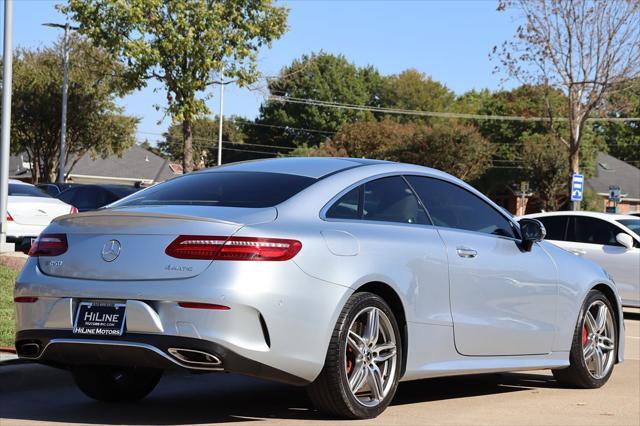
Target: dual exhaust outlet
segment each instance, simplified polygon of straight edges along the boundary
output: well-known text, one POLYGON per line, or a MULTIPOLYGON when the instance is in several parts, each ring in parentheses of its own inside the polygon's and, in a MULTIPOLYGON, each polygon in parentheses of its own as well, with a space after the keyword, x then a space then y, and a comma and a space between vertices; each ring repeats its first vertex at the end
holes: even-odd
POLYGON ((209 369, 220 369, 222 366, 222 361, 216 356, 212 354, 198 350, 181 348, 170 348, 166 351, 179 361, 189 367, 209 369))
MULTIPOLYGON (((171 356, 185 366, 188 367, 203 369, 214 369, 218 370, 222 368, 222 360, 217 356, 210 353, 194 349, 178 348, 169 348, 167 351, 171 356)), ((41 345, 36 342, 27 342, 17 345, 17 352, 20 357, 30 359, 35 359, 40 356, 42 349, 41 345)))

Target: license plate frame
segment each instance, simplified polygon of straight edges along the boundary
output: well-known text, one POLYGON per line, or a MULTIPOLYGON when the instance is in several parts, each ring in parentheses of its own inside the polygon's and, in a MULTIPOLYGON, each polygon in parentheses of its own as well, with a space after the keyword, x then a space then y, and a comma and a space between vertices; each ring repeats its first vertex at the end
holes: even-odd
POLYGON ((74 334, 90 336, 116 337, 123 336, 126 322, 126 303, 95 301, 83 301, 78 304, 73 330, 74 334))

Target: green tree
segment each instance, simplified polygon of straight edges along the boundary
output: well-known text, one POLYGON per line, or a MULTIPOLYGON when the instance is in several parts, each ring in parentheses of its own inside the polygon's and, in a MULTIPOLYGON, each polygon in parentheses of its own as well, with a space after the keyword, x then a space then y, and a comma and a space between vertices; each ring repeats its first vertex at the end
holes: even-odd
MULTIPOLYGON (((640 3, 636 0, 499 0, 499 10, 514 9, 524 22, 517 27, 513 41, 504 43, 498 55, 504 70, 511 76, 525 82, 554 87, 563 91, 567 99, 567 109, 568 133, 558 137, 567 146, 569 170, 567 181, 580 170, 580 155, 581 145, 589 117, 604 100, 613 87, 640 74, 640 3)), ((580 206, 575 202, 572 207, 576 209, 580 206)))
POLYGON ((259 49, 282 36, 286 30, 286 23, 288 12, 286 8, 273 6, 271 0, 225 0, 221 1, 201 0, 180 1, 168 0, 131 0, 127 1, 97 0, 69 0, 68 5, 61 9, 81 25, 80 32, 87 35, 98 45, 106 49, 125 63, 129 71, 129 77, 140 86, 145 85, 148 79, 155 79, 162 83, 167 93, 167 111, 175 122, 181 122, 182 128, 184 170, 189 173, 193 168, 193 120, 208 112, 206 91, 211 84, 220 83, 220 73, 242 86, 252 83, 258 78, 256 60, 259 49))
POLYGON ((444 122, 438 121, 429 126, 416 123, 400 123, 390 120, 385 120, 378 122, 361 122, 344 125, 329 144, 325 144, 325 150, 330 149, 334 152, 343 152, 353 157, 363 157, 419 164, 443 170, 462 179, 473 180, 484 174, 491 163, 492 147, 474 127, 456 122, 444 122))
MULTIPOLYGON (((382 87, 382 76, 372 67, 361 68, 351 63, 343 56, 321 52, 303 56, 281 70, 279 77, 270 81, 268 87, 270 94, 301 99, 308 99, 369 106, 378 104, 382 87)), ((343 124, 363 120, 373 120, 373 115, 369 112, 269 100, 261 106, 259 116, 255 123, 263 126, 256 126, 249 135, 249 139, 275 145, 292 147, 305 144, 316 146, 339 129, 343 124)))
MULTIPOLYGON (((597 133, 602 135, 606 141, 610 154, 617 158, 630 163, 637 167, 640 167, 640 122, 636 121, 631 121, 627 122, 614 122, 596 123, 594 129, 597 133)), ((640 78, 623 82, 613 89, 609 95, 602 110, 607 116, 614 117, 640 117, 640 78)))
MULTIPOLYGON (((385 77, 379 106, 409 110, 429 111, 442 112, 448 111, 455 101, 455 94, 449 89, 441 83, 414 69, 408 69, 397 75, 385 77)), ((423 117, 407 115, 390 115, 389 117, 402 122, 415 121, 428 123, 432 120, 427 117, 423 117)))
MULTIPOLYGON (((123 115, 123 109, 115 105, 116 98, 125 95, 131 88, 120 77, 123 67, 112 63, 111 58, 101 49, 93 46, 85 39, 74 35, 70 42, 68 106, 66 152, 67 174, 84 154, 104 157, 122 152, 134 144, 138 119, 123 115)), ((62 41, 53 46, 37 49, 18 49, 14 56, 14 67, 12 105, 11 150, 15 153, 27 152, 31 166, 33 182, 55 180, 59 162, 62 72, 62 41)))
POLYGON ((566 176, 568 167, 566 147, 557 138, 550 134, 539 134, 526 134, 521 138, 522 146, 519 157, 523 165, 523 178, 530 183, 530 187, 535 191, 541 208, 547 211, 556 211, 567 201, 566 176))
MULTIPOLYGON (((219 128, 218 116, 211 118, 201 118, 195 119, 192 126, 193 150, 193 162, 197 168, 211 167, 217 165, 218 134, 219 128)), ((223 122, 223 159, 225 163, 238 161, 239 156, 236 151, 231 151, 227 149, 242 149, 242 145, 235 147, 231 144, 241 145, 245 139, 244 128, 243 124, 248 120, 235 116, 228 116, 223 122)), ((184 153, 182 149, 182 129, 181 125, 173 124, 164 134, 164 140, 158 143, 159 150, 166 156, 174 161, 182 161, 184 153)))
MULTIPOLYGON (((457 98, 452 110, 473 114, 523 117, 523 120, 471 120, 485 138, 494 144, 493 168, 478 180, 475 184, 486 193, 493 194, 501 192, 511 185, 523 181, 531 181, 531 186, 546 209, 551 209, 555 199, 562 201, 556 207, 562 206, 567 199, 556 192, 558 173, 565 173, 562 188, 566 193, 568 167, 558 167, 557 158, 542 151, 546 149, 566 160, 568 165, 568 156, 558 153, 558 143, 566 147, 560 139, 568 137, 569 129, 566 121, 559 121, 551 118, 565 115, 567 110, 567 98, 560 90, 541 85, 521 85, 511 90, 492 92, 486 90, 468 92, 457 98), (538 121, 526 120, 535 117, 550 117, 550 120, 538 121)), ((596 153, 607 149, 599 136, 588 127, 583 134, 580 168, 589 176, 594 170, 596 153)))

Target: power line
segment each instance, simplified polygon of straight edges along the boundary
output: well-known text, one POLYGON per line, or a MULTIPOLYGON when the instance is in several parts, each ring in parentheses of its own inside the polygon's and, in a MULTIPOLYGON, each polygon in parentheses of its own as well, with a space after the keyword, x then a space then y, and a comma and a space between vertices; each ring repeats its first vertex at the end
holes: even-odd
MULTIPOLYGON (((279 149, 295 150, 297 148, 295 147, 277 145, 259 144, 244 142, 239 142, 223 141, 223 144, 226 143, 238 144, 247 145, 270 148, 279 149)), ((174 137, 168 134, 163 134, 148 132, 144 132, 140 131, 136 133, 146 134, 158 136, 163 136, 163 137, 172 139, 176 142, 169 142, 165 140, 156 140, 155 143, 172 144, 181 144, 184 142, 180 140, 179 141, 178 137, 174 137)), ((192 139, 195 140, 205 142, 212 142, 212 146, 217 146, 217 141, 208 138, 192 136, 192 139)), ((202 146, 207 146, 205 145, 199 145, 202 146)))
MULTIPOLYGON (((268 100, 278 101, 288 103, 325 107, 383 113, 401 115, 426 116, 444 118, 452 118, 484 120, 518 121, 541 122, 550 121, 549 117, 502 116, 477 114, 472 114, 448 112, 437 112, 380 107, 358 105, 324 101, 310 99, 273 95, 268 95, 268 100)), ((606 117, 602 118, 588 118, 587 121, 594 122, 640 122, 640 117, 606 117)), ((564 122, 569 120, 565 117, 554 117, 553 120, 564 122)))
POLYGON ((248 122, 237 122, 234 124, 240 125, 244 125, 264 127, 275 128, 279 128, 287 130, 291 130, 302 131, 311 133, 332 134, 338 133, 334 131, 330 131, 313 129, 294 127, 290 126, 276 125, 262 123, 248 122))

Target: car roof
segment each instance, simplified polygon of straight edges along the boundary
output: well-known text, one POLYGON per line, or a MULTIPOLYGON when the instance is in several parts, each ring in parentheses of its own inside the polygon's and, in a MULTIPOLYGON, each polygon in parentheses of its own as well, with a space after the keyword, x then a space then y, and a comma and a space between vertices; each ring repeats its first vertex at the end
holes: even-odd
POLYGON ((626 219, 638 219, 637 216, 609 213, 600 212, 584 211, 558 211, 554 212, 547 212, 532 214, 525 215, 522 217, 529 217, 533 218, 540 217, 557 216, 561 215, 572 216, 585 216, 597 218, 602 219, 608 221, 614 221, 626 219))
POLYGON ((18 180, 14 179, 10 179, 9 178, 8 183, 15 184, 31 185, 31 184, 18 180))
POLYGON ((391 162, 380 160, 349 158, 321 157, 287 157, 270 159, 254 160, 228 164, 199 171, 199 173, 230 171, 236 172, 263 172, 289 174, 309 177, 319 179, 338 172, 354 168, 371 164, 382 164, 391 162))

